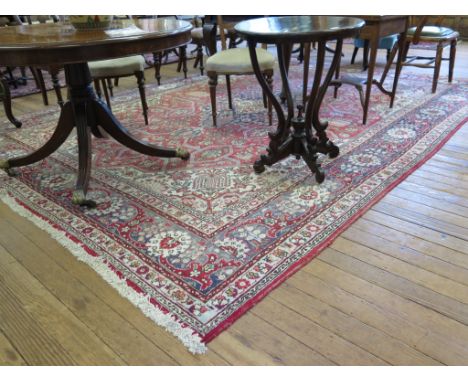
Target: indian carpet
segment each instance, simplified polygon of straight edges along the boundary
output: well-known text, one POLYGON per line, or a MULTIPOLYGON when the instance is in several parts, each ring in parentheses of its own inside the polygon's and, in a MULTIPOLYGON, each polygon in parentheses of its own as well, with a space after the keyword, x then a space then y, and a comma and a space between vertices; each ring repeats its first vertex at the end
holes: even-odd
MULTIPOLYGON (((137 90, 119 93, 113 102, 113 112, 137 138, 163 146, 187 148, 191 153, 191 160, 152 158, 130 151, 111 139, 93 140, 93 168, 89 196, 99 203, 96 209, 81 208, 70 204, 77 171, 77 140, 73 135, 60 150, 46 160, 20 169, 16 178, 0 172, 0 196, 2 201, 49 233, 77 257, 91 266, 110 284, 141 309, 143 313, 175 335, 194 353, 204 353, 207 343, 332 242, 335 237, 439 149, 468 119, 468 81, 458 80, 451 84, 441 77, 437 93, 431 94, 431 75, 415 75, 403 70, 394 108, 388 108, 389 99, 374 87, 367 126, 361 125, 362 111, 357 91, 353 87, 342 86, 335 100, 330 88, 321 109, 321 119, 329 121, 328 136, 340 147, 341 153, 336 159, 319 157, 327 177, 319 186, 303 161, 291 157, 269 168, 261 175, 255 175, 251 165, 267 147, 269 127, 259 86, 251 75, 232 78, 235 111, 228 110, 225 83, 221 81, 218 88, 219 123, 217 129, 211 126, 211 111, 207 80, 199 77, 147 89, 151 123, 145 127, 137 90)), ((5 121, 0 124, 0 159, 31 152, 49 137, 57 120, 59 110, 54 107, 21 117, 24 127, 18 130, 5 121)), ((301 91, 301 68, 293 65, 290 75, 298 98, 301 91)), ((276 92, 280 81, 276 76, 276 92)))

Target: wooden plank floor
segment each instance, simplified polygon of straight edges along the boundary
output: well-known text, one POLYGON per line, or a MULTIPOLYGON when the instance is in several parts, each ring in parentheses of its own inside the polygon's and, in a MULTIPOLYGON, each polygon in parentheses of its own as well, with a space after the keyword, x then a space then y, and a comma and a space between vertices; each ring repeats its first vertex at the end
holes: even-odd
MULTIPOLYGON (((0 204, 0 365, 122 365, 440 365, 468 365, 468 125, 466 125, 431 159, 392 191, 346 231, 323 253, 269 295, 211 343, 207 355, 192 356, 178 340, 153 323, 105 282, 88 266, 78 261, 45 233, 11 211, 7 206, 0 204)), ((43 108, 39 94, 13 100, 15 114, 20 119, 22 114, 43 108)), ((458 47, 455 78, 468 78, 468 47, 466 43, 458 47)), ((178 75, 174 65, 163 66, 163 81, 178 75)), ((133 80, 123 79, 118 89, 134 87, 133 80)), ((147 70, 147 82, 153 82, 153 70, 147 70)), ((345 46, 346 60, 350 57, 351 46, 345 46)), ((189 74, 198 73, 190 64, 189 74)), ((50 91, 51 103, 55 99, 50 91)))

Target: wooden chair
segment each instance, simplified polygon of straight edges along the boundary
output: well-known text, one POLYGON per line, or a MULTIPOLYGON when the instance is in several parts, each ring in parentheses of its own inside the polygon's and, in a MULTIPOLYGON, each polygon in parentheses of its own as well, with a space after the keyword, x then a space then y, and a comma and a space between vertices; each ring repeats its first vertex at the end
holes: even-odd
MULTIPOLYGON (((53 65, 45 67, 29 67, 32 73, 35 81, 41 93, 44 105, 49 105, 47 90, 44 79, 43 75, 43 71, 47 71, 50 75, 52 80, 53 88, 56 95, 58 105, 61 107, 63 106, 64 102, 61 91, 61 85, 58 76, 60 71, 63 70, 63 66, 53 65)), ((42 24, 49 23, 55 23, 60 21, 58 16, 52 15, 39 15, 35 16, 29 15, 24 16, 28 24, 33 24, 38 23, 42 24)))
MULTIPOLYGON (((155 78, 159 86, 161 83, 161 67, 163 62, 163 58, 167 60, 170 53, 175 53, 178 57, 178 63, 176 71, 179 72, 183 71, 184 75, 184 79, 187 79, 187 71, 188 73, 187 64, 187 54, 186 52, 187 46, 182 46, 178 48, 178 52, 176 49, 164 51, 153 52, 153 63, 155 71, 155 78)), ((178 19, 178 16, 155 16, 158 18, 173 18, 178 19)))
MULTIPOLYGON (((248 48, 244 47, 238 48, 227 49, 225 30, 226 27, 221 16, 217 16, 217 24, 219 28, 222 50, 216 53, 216 39, 212 38, 213 43, 209 46, 211 55, 208 58, 205 66, 209 80, 209 85, 212 113, 213 126, 217 126, 216 90, 219 75, 225 75, 228 95, 228 99, 229 109, 233 108, 230 78, 231 75, 254 75, 248 48)), ((257 55, 261 70, 267 81, 270 87, 272 87, 273 81, 273 72, 275 60, 273 55, 269 53, 266 49, 257 48, 257 55)), ((264 105, 268 110, 269 125, 272 125, 272 109, 271 102, 266 100, 263 96, 264 105)), ((216 34, 216 26, 213 26, 212 33, 213 38, 216 34)))
MULTIPOLYGON (((363 48, 363 62, 362 64, 363 70, 366 70, 368 66, 369 48, 369 40, 365 40, 360 38, 354 38, 354 48, 350 64, 354 64, 357 53, 360 48, 363 48)), ((385 49, 387 52, 387 62, 390 57, 391 51, 398 40, 398 34, 393 34, 379 39, 378 49, 385 49)))
POLYGON ((458 32, 446 27, 441 26, 444 16, 439 16, 433 26, 426 25, 430 16, 423 16, 417 25, 408 30, 405 44, 405 48, 402 66, 414 66, 422 68, 429 68, 434 69, 432 85, 432 92, 435 93, 437 86, 440 70, 442 60, 449 60, 449 69, 448 82, 452 82, 454 65, 455 61, 457 40, 459 36, 458 32), (408 51, 412 44, 417 45, 421 43, 432 43, 437 44, 435 57, 419 56, 408 56, 408 51), (450 53, 449 58, 443 58, 443 51, 446 46, 450 46, 450 53), (427 61, 424 63, 418 63, 414 61, 427 61))
POLYGON ((132 76, 136 77, 141 100, 144 119, 147 126, 148 124, 148 109, 144 85, 144 69, 145 61, 142 55, 136 55, 128 57, 90 62, 88 64, 91 75, 94 81, 95 89, 100 99, 102 95, 101 90, 101 84, 108 107, 111 108, 108 86, 112 79, 123 77, 132 76))
MULTIPOLYGON (((209 37, 206 35, 210 33, 210 26, 208 26, 208 29, 201 26, 197 26, 191 30, 192 43, 196 45, 196 55, 195 60, 193 66, 195 68, 199 67, 201 75, 205 74, 204 73, 204 56, 203 51, 207 44, 206 42, 209 37)), ((231 43, 232 39, 229 30, 225 29, 224 31, 224 35, 229 37, 229 42, 228 46, 232 47, 233 44, 231 43)), ((218 26, 216 32, 216 40, 220 39, 220 31, 218 26)))

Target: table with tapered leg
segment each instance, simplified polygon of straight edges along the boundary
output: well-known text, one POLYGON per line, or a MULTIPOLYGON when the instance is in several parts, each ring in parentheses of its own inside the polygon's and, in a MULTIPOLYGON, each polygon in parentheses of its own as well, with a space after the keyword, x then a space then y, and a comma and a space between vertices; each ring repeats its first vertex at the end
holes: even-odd
POLYGON ((328 123, 320 120, 319 112, 324 96, 338 64, 341 54, 343 39, 355 36, 364 24, 364 20, 348 17, 318 16, 283 16, 253 19, 238 23, 235 27, 238 34, 248 42, 253 68, 260 85, 271 101, 277 114, 278 124, 276 131, 269 133, 270 141, 267 151, 267 155, 261 155, 260 159, 254 163, 254 170, 258 173, 265 171, 265 165, 270 166, 292 155, 303 159, 314 174, 318 183, 323 182, 325 176, 317 161, 318 153, 328 154, 331 158, 339 155, 339 148, 328 139, 326 132, 328 123), (316 41, 318 45, 316 66, 313 84, 311 91, 305 105, 298 105, 298 114, 295 116, 293 95, 289 84, 287 67, 286 63, 293 43, 310 43, 316 41), (255 48, 257 43, 275 44, 277 48, 279 69, 283 85, 283 92, 287 102, 287 115, 269 87, 260 69, 255 48), (336 40, 336 47, 331 65, 322 82, 322 76, 326 47, 326 42, 336 40))
POLYGON ((79 168, 76 186, 72 199, 73 204, 94 207, 95 203, 86 197, 91 170, 91 134, 100 139, 106 133, 120 143, 138 152, 151 156, 188 159, 190 154, 182 148, 164 148, 142 142, 131 136, 103 102, 97 98, 91 85, 92 81, 87 62, 97 60, 107 59, 180 47, 190 42, 192 25, 186 21, 161 19, 149 19, 140 21, 122 20, 113 25, 113 29, 80 31, 71 26, 58 23, 31 25, 3 28, 0 32, 0 62, 5 65, 18 66, 46 66, 59 63, 64 65, 66 81, 69 88, 70 99, 63 105, 55 131, 44 145, 32 153, 23 156, 0 161, 0 168, 6 170, 10 175, 14 175, 13 168, 32 164, 49 156, 61 146, 75 127, 77 131, 79 168))

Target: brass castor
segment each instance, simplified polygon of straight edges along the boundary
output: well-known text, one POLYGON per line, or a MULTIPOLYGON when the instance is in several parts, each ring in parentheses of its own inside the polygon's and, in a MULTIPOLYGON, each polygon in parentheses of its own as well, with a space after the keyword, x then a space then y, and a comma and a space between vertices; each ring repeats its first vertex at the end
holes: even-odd
POLYGON ((17 171, 13 168, 11 168, 9 163, 8 160, 0 160, 0 169, 2 169, 11 177, 18 175, 17 171))
POLYGON ((188 160, 190 157, 190 153, 186 150, 181 148, 177 148, 176 151, 176 157, 178 157, 182 159, 183 160, 188 160))
POLYGON ((95 201, 86 198, 85 194, 84 194, 83 190, 77 190, 73 192, 72 199, 72 204, 90 208, 96 208, 97 205, 95 201))
POLYGON ((258 160, 254 163, 253 167, 254 171, 256 174, 260 174, 264 172, 266 168, 262 161, 263 160, 258 160))

